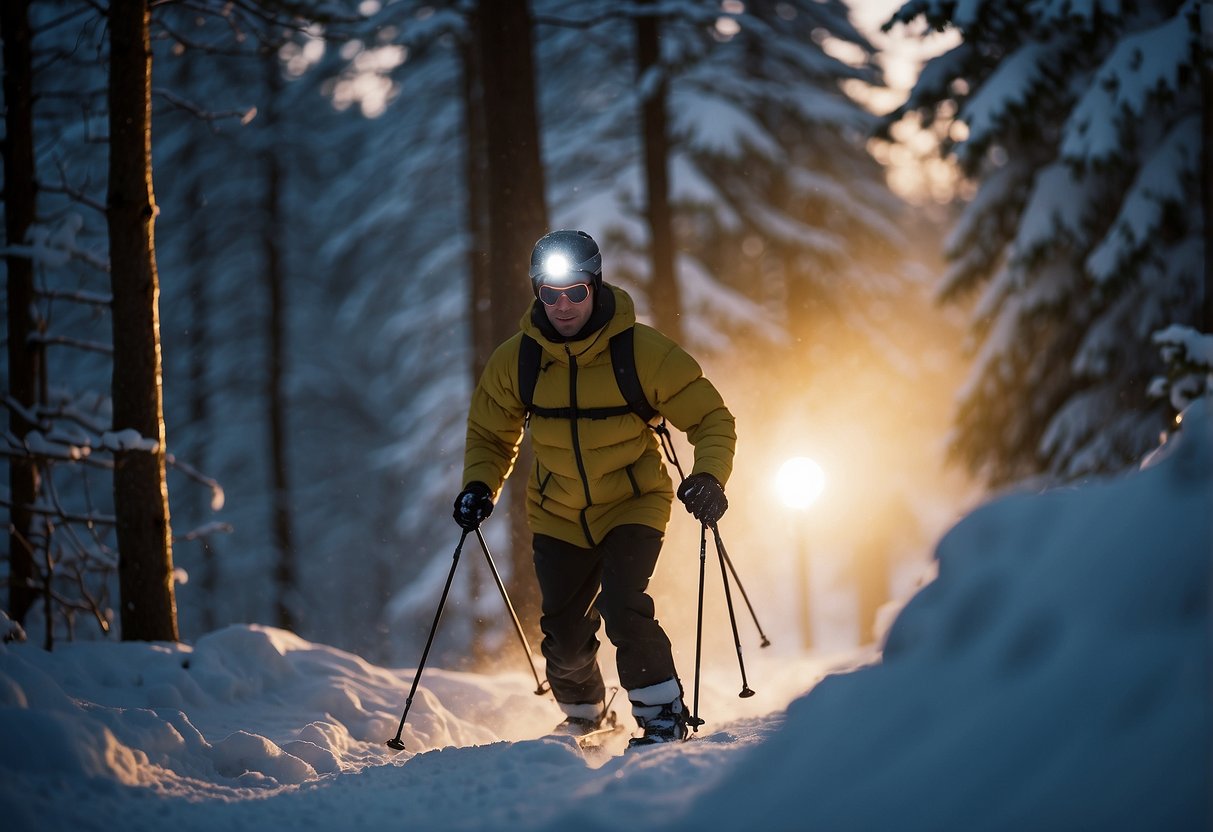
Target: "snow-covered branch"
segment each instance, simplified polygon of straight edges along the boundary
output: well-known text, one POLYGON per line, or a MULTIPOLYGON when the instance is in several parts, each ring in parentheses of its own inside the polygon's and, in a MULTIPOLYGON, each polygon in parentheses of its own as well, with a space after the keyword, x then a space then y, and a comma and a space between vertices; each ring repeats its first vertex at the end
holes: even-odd
POLYGON ((1152 340, 1160 349, 1162 357, 1168 368, 1167 376, 1157 376, 1150 381, 1149 392, 1153 398, 1166 398, 1177 412, 1181 412, 1200 397, 1213 392, 1213 335, 1201 333, 1189 327, 1173 325, 1154 334, 1152 340))
POLYGON ((26 242, 22 244, 12 244, 0 249, 0 256, 27 258, 49 269, 62 268, 73 260, 81 261, 96 268, 100 271, 108 273, 109 269, 108 259, 78 245, 77 237, 85 222, 79 214, 71 213, 65 216, 58 226, 52 228, 42 225, 31 226, 28 231, 26 242))

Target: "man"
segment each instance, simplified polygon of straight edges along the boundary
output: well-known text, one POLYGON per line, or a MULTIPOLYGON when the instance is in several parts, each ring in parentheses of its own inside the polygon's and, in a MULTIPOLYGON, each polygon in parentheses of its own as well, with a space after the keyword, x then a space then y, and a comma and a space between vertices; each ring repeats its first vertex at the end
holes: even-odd
POLYGON ((547 676, 554 695, 566 718, 556 730, 578 736, 596 728, 606 716, 605 689, 597 661, 599 620, 617 650, 617 670, 644 736, 631 739, 631 746, 685 740, 688 714, 667 637, 654 615, 654 603, 646 591, 660 552, 674 494, 654 433, 642 419, 628 410, 612 363, 611 337, 632 327, 635 372, 647 400, 669 422, 686 433, 695 450, 694 468, 677 492, 689 511, 704 524, 715 524, 728 507, 723 488, 731 471, 736 438, 733 417, 694 359, 655 329, 636 323, 633 301, 622 289, 603 283, 600 249, 588 233, 558 229, 541 238, 533 249, 530 272, 535 301, 520 321, 520 331, 495 350, 473 394, 468 419, 463 490, 455 500, 454 519, 465 530, 475 529, 488 515, 514 463, 529 411, 520 389, 520 352, 525 335, 541 346, 529 412, 535 461, 527 486, 528 523, 533 533, 534 562, 542 597, 541 624, 547 676))

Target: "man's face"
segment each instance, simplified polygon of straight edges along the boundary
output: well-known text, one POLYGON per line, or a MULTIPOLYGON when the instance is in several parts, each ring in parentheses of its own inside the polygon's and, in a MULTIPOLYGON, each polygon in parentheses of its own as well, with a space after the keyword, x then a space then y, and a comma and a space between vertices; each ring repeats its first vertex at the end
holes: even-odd
POLYGON ((540 299, 544 300, 543 294, 559 293, 554 304, 544 303, 544 308, 549 320, 557 331, 564 337, 570 337, 580 331, 591 315, 594 297, 592 285, 586 284, 588 290, 580 303, 574 303, 570 298, 570 294, 577 296, 579 292, 577 285, 565 290, 555 290, 546 287, 540 299))

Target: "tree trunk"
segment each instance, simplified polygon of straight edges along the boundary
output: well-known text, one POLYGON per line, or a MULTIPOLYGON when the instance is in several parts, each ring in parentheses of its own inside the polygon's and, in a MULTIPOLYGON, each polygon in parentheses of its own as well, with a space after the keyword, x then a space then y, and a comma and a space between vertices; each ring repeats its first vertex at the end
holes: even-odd
MULTIPOLYGON (((210 470, 210 449, 214 443, 213 424, 213 393, 208 369, 215 360, 211 323, 212 243, 209 235, 210 219, 207 215, 205 175, 200 168, 200 159, 206 148, 198 124, 190 124, 180 160, 180 169, 189 182, 184 202, 183 234, 187 267, 180 276, 184 282, 189 325, 185 334, 185 352, 187 364, 188 427, 192 441, 185 451, 192 466, 203 472, 210 470)), ((213 543, 215 535, 205 534, 198 540, 202 555, 202 566, 196 584, 201 601, 198 607, 199 621, 193 625, 196 632, 210 633, 218 626, 216 607, 219 597, 218 554, 213 543)), ((188 55, 171 62, 177 68, 171 83, 181 89, 193 89, 200 79, 194 56, 188 55)), ((210 515, 210 497, 199 489, 190 489, 191 518, 199 522, 210 515)), ((178 620, 180 627, 187 635, 191 630, 191 622, 178 620)))
POLYGON ((294 631, 298 625, 296 605, 297 580, 290 507, 290 490, 286 442, 286 314, 281 240, 284 230, 281 199, 282 169, 276 154, 275 140, 278 123, 275 101, 283 87, 276 52, 271 52, 265 59, 268 93, 266 102, 264 127, 267 137, 263 160, 265 174, 262 241, 265 260, 264 274, 269 306, 268 336, 269 344, 269 361, 266 371, 266 397, 269 410, 268 415, 274 544, 276 549, 275 582, 275 619, 278 627, 294 631))
POLYGON ((114 495, 119 562, 120 611, 123 640, 175 641, 178 637, 174 594, 171 532, 165 466, 166 445, 161 383, 162 379, 159 324, 159 289, 154 247, 155 206, 152 186, 150 120, 151 61, 148 0, 113 0, 110 6, 110 75, 108 88, 110 147, 107 209, 113 303, 113 360, 112 391, 114 432, 133 431, 155 446, 115 451, 114 495))
MULTIPOLYGON (((201 471, 209 470, 212 423, 211 390, 208 368, 214 359, 210 323, 211 316, 208 224, 203 214, 206 209, 201 182, 195 171, 194 162, 198 145, 196 136, 191 136, 183 162, 194 177, 185 200, 189 216, 186 247, 190 270, 188 275, 190 312, 187 347, 188 351, 188 390, 191 433, 199 439, 191 446, 191 463, 201 471)), ((218 558, 212 535, 207 534, 200 539, 204 565, 199 583, 202 597, 200 629, 203 633, 213 631, 217 625, 215 610, 219 592, 218 558)), ((205 517, 209 511, 208 500, 197 500, 202 505, 197 517, 205 517)))
POLYGON ((487 265, 486 214, 487 207, 484 181, 486 162, 483 90, 480 80, 479 48, 480 26, 478 16, 473 13, 469 19, 470 38, 461 48, 466 147, 465 154, 465 175, 467 182, 467 196, 466 213, 472 309, 472 379, 479 379, 490 355, 496 346, 492 298, 493 282, 487 265))
MULTIPOLYGON (((1202 127, 1201 190, 1203 208, 1204 290, 1200 329, 1206 334, 1213 334, 1213 34, 1206 28, 1202 34, 1200 78, 1202 101, 1202 127)), ((1204 18, 1206 24, 1213 20, 1213 12, 1205 11, 1204 18)))
MULTIPOLYGON (((471 367, 473 380, 479 379, 493 350, 492 282, 485 261, 485 224, 486 199, 483 182, 485 163, 485 132, 482 93, 478 61, 480 28, 478 16, 474 13, 469 16, 469 38, 461 46, 462 88, 465 123, 465 175, 467 182, 466 214, 472 313, 471 327, 472 341, 471 367)), ((483 584, 481 570, 469 568, 466 572, 472 613, 470 653, 473 667, 481 667, 489 657, 487 644, 488 622, 479 612, 479 601, 483 584)))
MULTIPOLYGON (((651 272, 649 298, 656 327, 675 341, 681 341, 681 296, 676 273, 672 218, 669 202, 668 164, 669 148, 666 102, 668 85, 660 64, 659 21, 653 14, 636 17, 638 80, 643 84, 641 116, 643 139, 646 198, 645 214, 650 233, 650 250, 651 272), (659 83, 653 84, 646 77, 650 71, 662 73, 659 83)), ((652 0, 641 0, 641 5, 650 5, 652 0)))
MULTIPOLYGON (((541 159, 532 49, 531 21, 526 0, 486 0, 478 6, 482 37, 478 39, 484 123, 492 128, 485 131, 487 246, 485 267, 492 280, 490 306, 494 327, 492 343, 499 344, 516 332, 516 321, 531 300, 527 275, 531 247, 547 230, 544 173, 541 159)), ((530 470, 529 445, 525 443, 505 498, 511 523, 509 586, 516 608, 533 630, 537 621, 538 589, 531 564, 531 536, 526 525, 525 480, 530 470)))
MULTIPOLYGON (((22 244, 35 217, 36 193, 33 138, 31 36, 28 18, 29 0, 4 0, 0 13, 0 38, 3 42, 4 62, 5 137, 3 142, 5 227, 7 245, 22 244)), ((38 594, 34 585, 36 572, 31 541, 31 507, 35 501, 40 487, 40 472, 33 460, 13 458, 9 463, 10 515, 9 532, 9 616, 22 623, 38 594)), ((6 258, 7 276, 8 371, 10 395, 28 412, 36 403, 41 350, 29 342, 32 325, 30 311, 34 302, 33 264, 30 259, 10 255, 6 258)), ((21 441, 34 427, 20 414, 9 409, 9 430, 21 441)))
MULTIPOLYGON (((188 260, 191 265, 188 296, 191 304, 190 324, 188 334, 189 364, 189 400, 191 430, 200 439, 192 446, 191 463, 201 471, 209 470, 212 427, 211 389, 207 371, 213 357, 210 329, 209 273, 206 265, 209 255, 206 221, 190 221, 187 244, 188 260)), ((218 626, 215 611, 219 593, 218 556, 213 541, 213 536, 208 534, 200 539, 203 556, 203 566, 200 584, 202 603, 200 628, 202 632, 210 632, 218 626)), ((197 217, 205 208, 199 181, 195 180, 190 189, 186 203, 193 217, 197 217)), ((206 516, 208 500, 202 500, 203 507, 198 516, 206 516)))

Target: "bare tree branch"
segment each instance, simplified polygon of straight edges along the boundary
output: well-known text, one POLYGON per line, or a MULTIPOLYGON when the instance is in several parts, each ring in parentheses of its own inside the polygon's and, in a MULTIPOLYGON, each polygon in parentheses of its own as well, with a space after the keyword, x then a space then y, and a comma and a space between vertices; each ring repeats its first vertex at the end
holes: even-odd
POLYGON ((50 289, 35 289, 36 296, 52 300, 65 300, 81 304, 102 307, 110 307, 113 298, 107 294, 94 293, 81 290, 77 291, 69 291, 50 289))
POLYGON ((61 159, 56 159, 56 166, 59 172, 59 181, 56 185, 40 181, 38 186, 40 190, 52 193, 59 193, 67 195, 77 202, 91 208, 104 215, 106 211, 106 206, 102 201, 88 195, 82 190, 71 185, 68 181, 65 165, 61 159))
POLYGON ((248 123, 256 111, 255 107, 242 110, 234 110, 215 112, 205 110, 194 103, 178 96, 166 89, 160 88, 152 88, 153 95, 158 95, 179 109, 185 110, 200 119, 209 122, 227 118, 238 118, 243 123, 248 123))
POLYGON ((113 354, 113 349, 111 345, 95 342, 91 342, 66 336, 59 336, 32 334, 29 341, 49 346, 67 346, 108 356, 113 354))
POLYGON ((174 535, 174 542, 189 542, 198 539, 205 539, 217 534, 230 534, 234 529, 231 524, 222 522, 211 522, 203 525, 184 534, 178 535, 174 535))
MULTIPOLYGON (((27 510, 41 516, 57 518, 67 523, 74 523, 84 525, 97 525, 112 526, 116 525, 116 519, 113 515, 81 514, 66 512, 61 509, 54 509, 41 506, 26 506, 27 510)), ((4 498, 0 498, 0 506, 8 508, 15 507, 12 502, 4 498)))

